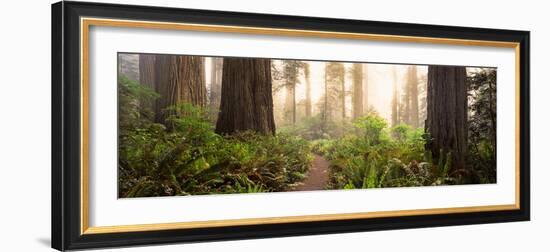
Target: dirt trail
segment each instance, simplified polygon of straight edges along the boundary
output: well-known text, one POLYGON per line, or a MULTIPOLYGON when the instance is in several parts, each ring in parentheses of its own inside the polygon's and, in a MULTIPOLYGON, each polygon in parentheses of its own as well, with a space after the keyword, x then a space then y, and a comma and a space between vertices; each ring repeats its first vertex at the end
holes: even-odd
POLYGON ((329 163, 326 159, 319 155, 314 154, 314 158, 312 166, 309 171, 303 183, 295 188, 295 192, 296 191, 323 190, 328 182, 329 178, 329 163))

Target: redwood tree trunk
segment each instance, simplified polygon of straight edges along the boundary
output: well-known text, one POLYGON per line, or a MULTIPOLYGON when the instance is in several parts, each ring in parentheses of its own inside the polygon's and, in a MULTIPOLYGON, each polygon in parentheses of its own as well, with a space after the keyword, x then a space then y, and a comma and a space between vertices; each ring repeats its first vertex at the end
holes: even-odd
POLYGON ((269 59, 235 58, 226 58, 223 63, 221 101, 220 112, 216 126, 216 132, 220 134, 231 134, 240 131, 252 130, 262 134, 275 134, 275 125, 273 113, 272 83, 271 72, 271 64, 269 59))
POLYGON ((427 143, 426 148, 430 150, 435 161, 446 156, 440 157, 440 150, 445 154, 452 151, 452 164, 451 173, 460 169, 465 169, 465 163, 467 152, 467 100, 466 71, 465 67, 443 66, 429 66, 428 71, 427 104, 427 110, 426 131, 429 135, 430 139, 427 143))
POLYGON ((355 119, 363 115, 363 73, 362 64, 356 63, 354 64, 353 65, 353 94, 352 98, 353 108, 353 119, 355 119))
POLYGON ((165 123, 166 119, 170 113, 165 109, 180 103, 189 103, 196 106, 203 107, 206 105, 206 93, 204 66, 204 61, 202 57, 196 56, 187 56, 157 55, 156 81, 157 85, 156 91, 160 94, 160 98, 156 100, 155 121, 161 123, 165 123))

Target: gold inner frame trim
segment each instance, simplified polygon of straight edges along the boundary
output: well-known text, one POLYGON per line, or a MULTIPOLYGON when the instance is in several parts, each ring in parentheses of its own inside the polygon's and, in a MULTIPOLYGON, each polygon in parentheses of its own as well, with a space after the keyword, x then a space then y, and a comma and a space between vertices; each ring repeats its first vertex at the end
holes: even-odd
POLYGON ((240 26, 211 25, 188 23, 177 23, 113 19, 88 18, 80 18, 81 58, 81 189, 81 231, 81 235, 92 234, 166 230, 247 225, 272 224, 337 220, 362 219, 388 217, 460 213, 479 212, 484 212, 520 209, 520 124, 519 119, 520 111, 519 107, 520 99, 519 91, 520 85, 520 43, 511 42, 476 40, 390 35, 355 33, 289 29, 268 28, 240 26), (139 224, 115 226, 104 226, 90 227, 89 222, 89 30, 91 26, 120 27, 152 29, 176 30, 264 35, 348 39, 394 42, 424 43, 469 46, 477 46, 515 48, 516 102, 516 125, 515 204, 466 207, 440 208, 353 213, 310 215, 238 219, 199 221, 147 224, 139 224))
POLYGON ((240 225, 275 224, 289 223, 294 222, 308 222, 332 220, 340 220, 361 219, 400 216, 430 215, 435 214, 465 213, 472 212, 482 212, 504 210, 515 210, 515 205, 499 205, 479 207, 464 207, 415 210, 384 211, 365 213, 331 214, 318 215, 296 216, 275 217, 261 218, 238 219, 207 221, 195 221, 189 222, 167 223, 132 225, 112 226, 90 227, 85 231, 85 234, 113 233, 122 232, 155 231, 161 230, 176 229, 202 228, 209 227, 222 227, 240 225))

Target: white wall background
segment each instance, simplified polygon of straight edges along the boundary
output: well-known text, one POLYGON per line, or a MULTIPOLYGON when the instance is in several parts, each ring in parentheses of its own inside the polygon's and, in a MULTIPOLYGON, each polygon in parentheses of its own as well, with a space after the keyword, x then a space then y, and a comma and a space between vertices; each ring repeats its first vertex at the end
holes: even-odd
MULTIPOLYGON (((261 1, 233 0, 229 1, 193 0, 120 0, 116 2, 171 6, 204 9, 357 19, 512 29, 531 30, 531 34, 532 164, 532 222, 432 228, 270 239, 138 247, 119 249, 115 251, 298 251, 344 251, 349 250, 404 251, 547 251, 550 246, 547 241, 550 224, 550 202, 547 195, 550 191, 550 169, 547 164, 547 144, 550 140, 547 128, 550 121, 546 108, 550 107, 549 90, 550 78, 547 71, 550 54, 550 29, 547 14, 548 8, 544 1, 480 1, 472 0, 448 1, 426 0, 406 1, 354 1, 350 0, 328 1, 303 1, 289 0, 261 1)), ((0 251, 49 251, 50 229, 50 11, 51 0, 5 1, 0 11, 0 186, 0 251)))

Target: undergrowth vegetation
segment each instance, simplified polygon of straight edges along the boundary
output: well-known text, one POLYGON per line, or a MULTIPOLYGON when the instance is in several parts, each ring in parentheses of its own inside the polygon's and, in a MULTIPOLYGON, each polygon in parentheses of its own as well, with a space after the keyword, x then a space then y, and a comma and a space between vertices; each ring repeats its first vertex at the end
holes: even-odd
POLYGON ((439 160, 433 161, 430 153, 424 151, 425 137, 423 129, 414 129, 407 125, 402 124, 389 128, 385 120, 374 112, 368 115, 357 119, 353 124, 356 134, 346 136, 340 139, 323 139, 314 141, 312 145, 313 150, 331 161, 331 175, 330 188, 337 189, 371 188, 436 185, 453 183, 453 179, 449 177, 450 157, 439 160))
POLYGON ((327 189, 349 189, 445 185, 473 183, 496 183, 496 100, 493 84, 496 77, 493 72, 482 71, 469 77, 471 97, 469 116, 472 120, 468 129, 468 150, 465 177, 454 171, 452 151, 433 154, 425 147, 430 138, 423 127, 413 128, 407 124, 388 125, 388 121, 373 110, 353 120, 346 119, 335 122, 328 120, 321 114, 303 118, 298 122, 279 127, 275 135, 263 135, 251 131, 237 132, 230 135, 220 135, 215 132, 212 117, 217 111, 182 103, 165 109, 166 121, 156 123, 154 112, 150 109, 159 95, 138 83, 123 76, 119 78, 119 91, 118 181, 120 197, 136 197, 292 191, 307 178, 315 153, 330 162, 327 189))
MULTIPOLYGON (((371 113, 369 115, 357 119, 353 124, 357 134, 351 134, 339 139, 319 139, 312 142, 313 151, 326 157, 331 163, 329 188, 340 189, 421 186, 462 184, 469 182, 463 178, 451 173, 452 161, 451 151, 445 154, 441 151, 439 159, 433 160, 431 152, 425 150, 425 143, 429 137, 422 128, 414 129, 407 125, 401 124, 390 128, 384 119, 375 113, 371 113)), ((496 178, 479 173, 472 176, 480 183, 494 183, 496 178)), ((486 148, 483 152, 471 152, 471 158, 485 156, 488 160, 491 156, 489 152, 490 148, 486 148)), ((479 163, 474 166, 484 166, 479 163)), ((481 149, 482 144, 476 145, 481 149)), ((490 164, 483 167, 491 167, 490 164)))
POLYGON ((182 195, 264 192, 289 190, 298 182, 302 180, 311 163, 311 152, 308 142, 299 137, 286 134, 278 134, 274 136, 265 136, 250 132, 242 132, 229 136, 221 136, 215 133, 209 118, 209 111, 187 104, 181 104, 167 109, 170 115, 165 124, 155 123, 151 120, 151 112, 144 106, 156 98, 155 93, 124 77, 120 77, 119 86, 120 108, 125 110, 119 112, 119 162, 118 166, 119 178, 119 197, 136 197, 182 195))

